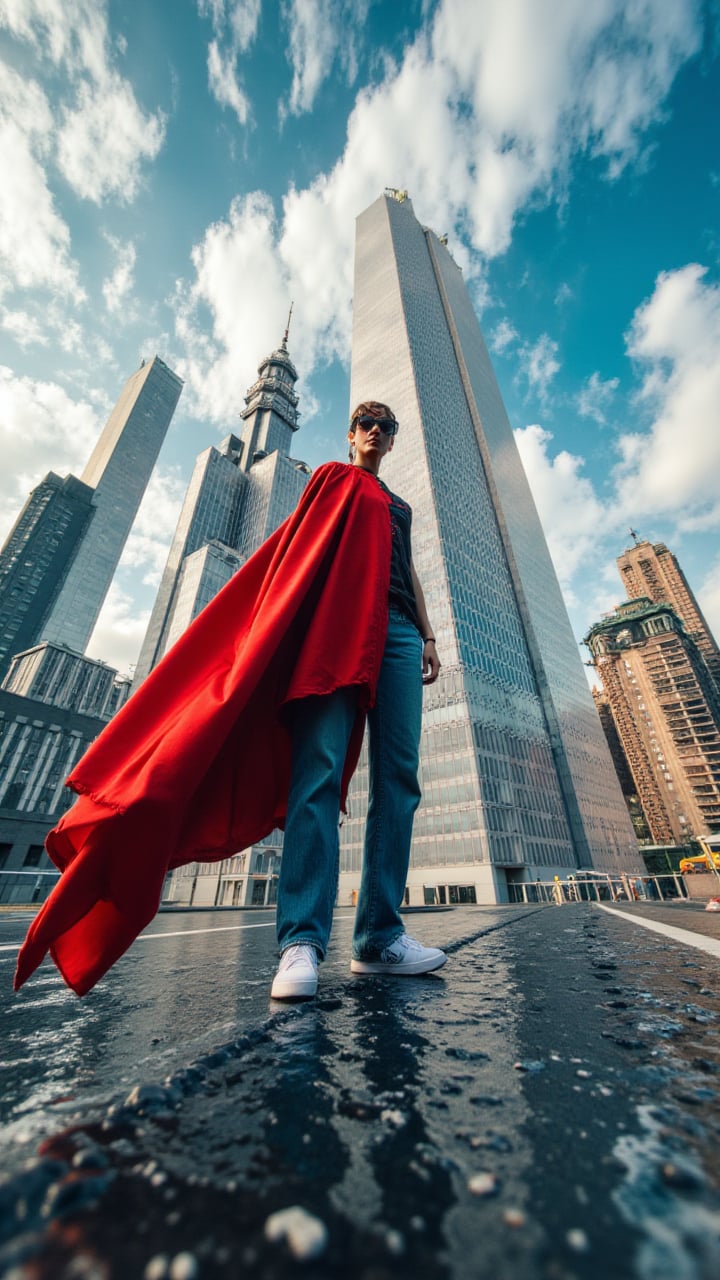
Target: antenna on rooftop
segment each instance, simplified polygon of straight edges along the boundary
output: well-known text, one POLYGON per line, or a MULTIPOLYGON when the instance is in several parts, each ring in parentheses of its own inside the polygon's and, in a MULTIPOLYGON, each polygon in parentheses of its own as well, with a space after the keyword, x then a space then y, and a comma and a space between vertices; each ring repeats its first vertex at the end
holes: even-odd
POLYGON ((295 300, 291 301, 289 313, 286 327, 282 343, 282 347, 286 348, 288 339, 291 320, 294 305, 294 301, 295 300))

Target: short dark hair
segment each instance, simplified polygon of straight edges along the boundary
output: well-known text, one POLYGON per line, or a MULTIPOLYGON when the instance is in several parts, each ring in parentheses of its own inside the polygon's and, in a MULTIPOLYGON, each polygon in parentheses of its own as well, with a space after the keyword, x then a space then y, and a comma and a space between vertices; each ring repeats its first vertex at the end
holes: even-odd
POLYGON ((386 417, 392 420, 396 425, 397 431, 397 420, 395 415, 391 408, 385 403, 373 401, 362 402, 356 407, 351 416, 350 423, 350 430, 353 431, 359 418, 366 415, 376 417, 386 417))

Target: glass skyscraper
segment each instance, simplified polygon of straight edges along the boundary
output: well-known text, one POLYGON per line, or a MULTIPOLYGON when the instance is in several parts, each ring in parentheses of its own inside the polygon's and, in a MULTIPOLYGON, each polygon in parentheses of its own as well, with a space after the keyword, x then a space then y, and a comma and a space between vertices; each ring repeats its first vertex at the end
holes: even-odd
POLYGON ((93 489, 93 517, 78 545, 70 567, 40 633, 40 638, 66 645, 76 651, 83 652, 91 636, 182 390, 182 380, 156 355, 128 378, 81 477, 82 482, 93 489))
MULTIPOLYGON (((413 506, 413 551, 443 665, 438 682, 425 690, 421 762, 423 797, 416 819, 409 884, 411 901, 456 900, 505 900, 509 884, 572 873, 579 868, 641 870, 634 834, 590 692, 542 530, 474 310, 459 268, 438 236, 420 225, 404 192, 378 199, 357 221, 351 405, 370 398, 388 402, 401 424, 395 448, 383 464, 383 479, 413 506)), ((351 789, 351 817, 343 824, 340 902, 348 901, 358 884, 368 776, 363 759, 351 789)))
POLYGON ((0 679, 7 670, 13 655, 31 646, 37 639, 63 584, 78 546, 94 514, 93 489, 73 476, 62 478, 51 471, 31 493, 0 553, 0 679))

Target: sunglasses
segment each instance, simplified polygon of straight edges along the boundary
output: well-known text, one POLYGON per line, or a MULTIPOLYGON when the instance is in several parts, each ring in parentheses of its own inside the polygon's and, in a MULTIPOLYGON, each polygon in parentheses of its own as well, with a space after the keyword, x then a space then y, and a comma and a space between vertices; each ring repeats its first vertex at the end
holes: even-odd
POLYGON ((353 424, 353 428, 359 427, 361 430, 369 432, 373 426, 378 426, 385 435, 392 436, 396 434, 398 426, 396 421, 387 417, 383 418, 376 418, 368 415, 364 415, 357 419, 353 424))

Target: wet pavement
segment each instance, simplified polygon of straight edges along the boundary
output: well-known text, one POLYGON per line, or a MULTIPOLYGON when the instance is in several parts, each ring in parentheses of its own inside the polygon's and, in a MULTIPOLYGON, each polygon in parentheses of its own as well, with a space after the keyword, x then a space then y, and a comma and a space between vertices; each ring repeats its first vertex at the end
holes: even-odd
MULTIPOLYGON (((0 1190, 0 1274, 13 1280, 229 1277, 486 1278, 490 1280, 705 1280, 720 1274, 720 959, 584 903, 565 907, 464 908, 408 917, 409 931, 450 952, 443 970, 419 979, 351 977, 348 971, 351 913, 339 912, 317 1001, 287 1008, 267 1000, 275 959, 271 913, 202 913, 162 916, 84 1002, 65 990, 51 967, 44 967, 16 998, 8 992, 22 922, 0 922, 2 1132, 0 1150, 7 1180, 0 1190)), ((650 906, 624 909, 689 930, 700 920, 696 908, 650 906)), ((720 937, 720 919, 707 916, 702 927, 720 937)))

